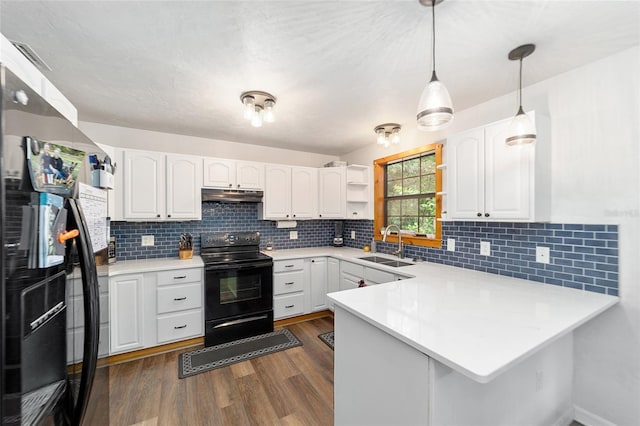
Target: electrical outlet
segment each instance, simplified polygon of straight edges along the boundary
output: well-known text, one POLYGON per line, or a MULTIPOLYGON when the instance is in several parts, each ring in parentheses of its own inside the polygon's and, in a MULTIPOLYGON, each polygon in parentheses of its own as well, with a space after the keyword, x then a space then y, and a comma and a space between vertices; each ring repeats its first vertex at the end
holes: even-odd
POLYGON ((490 242, 482 241, 480 243, 480 253, 481 255, 490 256, 490 242))
POLYGON ((550 247, 538 246, 536 248, 536 262, 542 263, 545 264, 549 264, 550 262, 550 247))
POLYGON ((356 237, 356 233, 355 231, 351 231, 351 239, 355 239, 356 237))
POLYGON ((297 240, 298 238, 298 231, 290 231, 290 239, 293 240, 297 240))
POLYGON ((141 246, 154 246, 155 242, 154 241, 154 235, 143 235, 141 238, 141 246))
POLYGON ((455 252, 455 239, 451 238, 448 238, 447 241, 447 251, 455 252))

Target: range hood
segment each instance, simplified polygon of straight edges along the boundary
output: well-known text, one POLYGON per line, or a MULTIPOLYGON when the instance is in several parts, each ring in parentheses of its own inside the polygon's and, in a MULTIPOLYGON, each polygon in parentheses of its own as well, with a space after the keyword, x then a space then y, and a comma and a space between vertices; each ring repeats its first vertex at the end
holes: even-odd
POLYGON ((263 195, 263 191, 228 190, 222 189, 210 189, 206 188, 202 190, 202 201, 205 202, 247 203, 258 203, 262 202, 263 195))

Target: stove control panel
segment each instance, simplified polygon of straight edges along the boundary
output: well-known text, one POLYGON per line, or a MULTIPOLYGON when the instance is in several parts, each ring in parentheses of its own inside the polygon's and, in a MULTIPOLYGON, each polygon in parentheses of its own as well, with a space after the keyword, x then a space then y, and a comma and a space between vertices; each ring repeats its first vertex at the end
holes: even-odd
POLYGON ((215 247, 244 246, 259 246, 260 242, 260 232, 217 232, 215 233, 207 233, 201 234, 201 244, 202 248, 215 247))

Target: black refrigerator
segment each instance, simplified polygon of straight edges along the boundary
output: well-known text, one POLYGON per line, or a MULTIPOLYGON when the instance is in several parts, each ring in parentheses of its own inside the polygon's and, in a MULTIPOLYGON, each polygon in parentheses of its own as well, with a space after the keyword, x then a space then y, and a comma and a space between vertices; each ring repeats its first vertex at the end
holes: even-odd
POLYGON ((101 326, 101 319, 108 318, 108 307, 100 306, 104 298, 100 289, 108 281, 107 250, 102 243, 108 239, 109 225, 105 207, 103 217, 97 217, 91 197, 97 197, 97 206, 102 203, 104 176, 104 152, 36 93, 0 63, 2 108, 0 119, 0 233, 2 240, 0 262, 1 283, 0 304, 2 323, 0 330, 0 404, 2 425, 53 425, 108 424, 108 367, 101 367, 100 357, 108 355, 108 330, 101 326))

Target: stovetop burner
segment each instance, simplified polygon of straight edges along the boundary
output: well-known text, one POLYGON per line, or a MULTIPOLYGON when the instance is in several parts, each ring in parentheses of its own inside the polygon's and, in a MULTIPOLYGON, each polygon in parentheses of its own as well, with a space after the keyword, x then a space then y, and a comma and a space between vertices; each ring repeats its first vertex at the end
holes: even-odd
POLYGON ((260 232, 218 232, 216 233, 207 233, 201 234, 201 257, 205 265, 214 265, 231 263, 236 264, 241 263, 271 260, 271 257, 260 253, 259 245, 260 243, 260 232))

